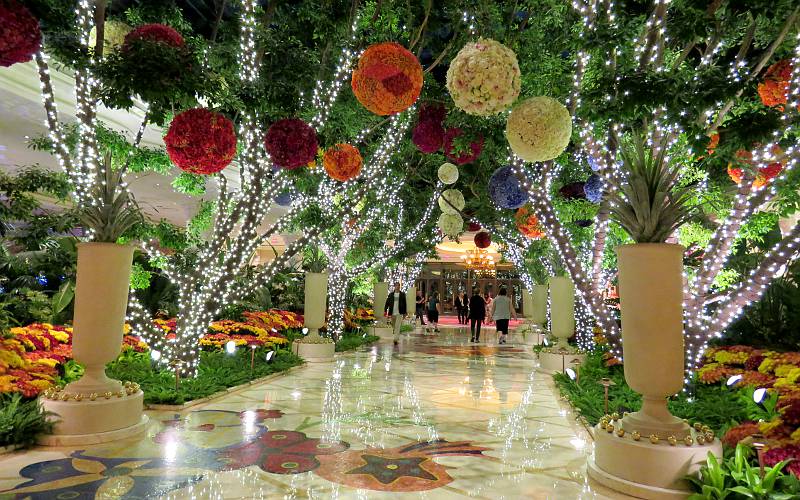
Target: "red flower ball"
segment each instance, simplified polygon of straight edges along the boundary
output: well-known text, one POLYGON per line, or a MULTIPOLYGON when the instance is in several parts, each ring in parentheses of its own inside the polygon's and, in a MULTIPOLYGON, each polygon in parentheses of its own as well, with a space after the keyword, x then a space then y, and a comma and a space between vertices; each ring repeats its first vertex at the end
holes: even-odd
POLYGON ((441 125, 447 113, 447 111, 443 105, 436 103, 432 103, 428 102, 421 105, 418 117, 419 122, 430 121, 437 123, 441 125))
POLYGON ((481 231, 475 235, 474 240, 476 247, 481 248, 488 248, 491 244, 491 238, 490 233, 485 231, 481 231))
POLYGON ((428 154, 435 152, 442 148, 445 132, 441 124, 429 119, 425 121, 420 121, 413 130, 412 135, 412 141, 419 151, 428 154))
POLYGON ((318 147, 318 143, 316 133, 312 127, 300 119, 293 118, 279 120, 270 126, 265 137, 265 147, 275 165, 288 169, 295 169, 314 161, 318 147))
POLYGON ((129 50, 132 44, 141 40, 165 44, 173 47, 180 48, 185 47, 185 42, 182 36, 173 28, 169 26, 161 24, 145 24, 134 29, 126 35, 122 48, 123 52, 129 50))
POLYGON ((216 173, 224 169, 233 159, 236 153, 237 140, 232 121, 224 116, 204 108, 194 108, 182 112, 174 117, 164 140, 168 154, 172 162, 179 168, 190 173, 207 175, 216 173))
POLYGON ((328 175, 334 179, 343 182, 353 179, 360 173, 363 162, 359 150, 350 144, 337 144, 325 151, 323 157, 323 165, 328 175))
POLYGON ((16 63, 30 61, 41 45, 41 33, 38 20, 34 17, 28 9, 14 0, 0 0, 0 39, 0 66, 8 67, 16 63))
POLYGON ((482 150, 483 144, 483 137, 479 137, 476 141, 472 142, 466 150, 457 151, 454 143, 455 139, 464 133, 460 128, 450 128, 445 131, 443 146, 444 152, 447 158, 454 163, 460 165, 466 164, 471 162, 478 158, 482 150))
POLYGON ((472 232, 477 231, 481 229, 481 225, 479 223, 473 222, 469 222, 468 229, 468 231, 472 232))
POLYGON ((792 68, 790 60, 786 59, 777 62, 769 67, 762 82, 758 84, 758 93, 761 100, 764 105, 770 107, 776 107, 783 109, 782 105, 787 103, 788 95, 789 81, 791 77, 792 68))
POLYGON ((545 234, 539 223, 538 219, 528 205, 518 208, 515 214, 515 224, 519 231, 526 237, 533 239, 543 238, 545 234))
POLYGON ((421 91, 423 79, 422 67, 416 57, 408 50, 395 42, 387 42, 370 45, 359 58, 358 65, 353 72, 351 83, 352 89, 359 102, 372 112, 379 115, 388 115, 400 112, 411 106, 417 99, 421 91))

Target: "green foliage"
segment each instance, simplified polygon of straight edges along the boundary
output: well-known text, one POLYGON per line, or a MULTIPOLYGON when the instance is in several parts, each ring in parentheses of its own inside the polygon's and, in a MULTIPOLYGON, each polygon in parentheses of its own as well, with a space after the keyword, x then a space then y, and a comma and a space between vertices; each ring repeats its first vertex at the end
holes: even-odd
POLYGON ((72 315, 71 311, 75 294, 75 283, 71 280, 63 282, 58 291, 51 297, 51 316, 48 321, 53 324, 63 324, 70 320, 72 315))
POLYGON ((772 420, 779 415, 777 408, 777 404, 779 396, 778 392, 772 392, 767 394, 761 403, 756 403, 753 398, 756 388, 750 387, 738 392, 740 403, 747 413, 748 419, 757 422, 761 421, 768 422, 772 420))
POLYGON ((355 350, 364 345, 371 344, 381 339, 377 336, 357 331, 355 332, 345 332, 335 344, 335 352, 341 352, 355 350))
POLYGON ((751 465, 753 450, 739 443, 732 457, 720 461, 709 451, 706 464, 702 465, 697 476, 686 477, 695 492, 688 500, 739 500, 743 499, 764 500, 788 500, 796 498, 800 495, 800 481, 793 474, 782 472, 789 461, 780 462, 773 467, 765 467, 763 477, 758 465, 751 465))
POLYGON ((230 387, 237 386, 252 380, 283 371, 302 363, 301 359, 285 349, 276 350, 271 362, 266 361, 267 348, 256 349, 254 369, 250 370, 250 349, 238 349, 234 356, 223 352, 201 352, 197 377, 182 380, 176 392, 174 372, 168 369, 153 369, 148 353, 138 353, 131 351, 122 354, 116 361, 109 363, 106 370, 108 375, 115 379, 138 382, 143 388, 146 404, 182 404, 188 401, 205 397, 230 387))
POLYGON ((206 176, 199 175, 186 172, 182 172, 172 180, 172 186, 177 192, 197 196, 203 195, 206 191, 206 176))
POLYGON ((51 432, 54 424, 47 419, 55 415, 44 411, 38 399, 25 400, 20 393, 1 393, 0 398, 0 447, 7 446, 29 447, 35 444, 38 437, 51 432))
POLYGON ((98 205, 84 206, 79 213, 80 219, 85 228, 90 229, 94 232, 94 241, 114 243, 141 222, 142 216, 131 194, 126 190, 122 189, 122 171, 112 171, 111 165, 111 155, 105 155, 105 177, 103 182, 93 187, 93 198, 98 205))
POLYGON ((187 224, 187 231, 192 238, 196 239, 200 239, 205 232, 211 230, 214 222, 214 218, 216 214, 214 203, 207 201, 201 201, 198 211, 187 224))
POLYGON ((132 290, 144 289, 150 286, 150 282, 152 275, 152 273, 144 268, 142 264, 138 263, 133 263, 131 270, 130 285, 132 290))

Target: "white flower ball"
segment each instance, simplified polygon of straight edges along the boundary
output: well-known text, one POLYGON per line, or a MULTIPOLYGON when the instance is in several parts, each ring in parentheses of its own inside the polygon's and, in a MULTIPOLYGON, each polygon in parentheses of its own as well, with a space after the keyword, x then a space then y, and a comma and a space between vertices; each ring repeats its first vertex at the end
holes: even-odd
POLYGON ((477 42, 466 44, 451 62, 447 74, 447 87, 456 106, 469 114, 481 116, 495 115, 507 109, 519 95, 521 82, 519 65, 515 53, 503 44, 491 39, 480 38, 477 42))
POLYGON ((465 208, 465 200, 463 195, 458 189, 448 189, 441 194, 438 200, 439 207, 443 213, 450 214, 459 214, 457 213, 465 208))
POLYGON ((463 229, 463 225, 464 223, 462 217, 458 214, 442 213, 437 222, 438 227, 439 227, 444 235, 454 237, 458 235, 463 229))
POLYGON ((567 108, 554 99, 544 96, 529 98, 514 107, 507 120, 506 135, 509 145, 516 155, 526 161, 534 162, 551 160, 561 154, 570 142, 572 127, 571 117, 567 108))
MULTIPOLYGON (((117 50, 121 47, 127 34, 133 29, 130 26, 122 22, 113 20, 107 20, 104 25, 104 39, 103 54, 108 55, 117 50)), ((94 47, 97 41, 96 39, 97 35, 96 28, 94 25, 90 32, 90 46, 94 47)))
POLYGON ((447 185, 451 185, 458 181, 459 175, 458 167, 451 163, 444 163, 439 167, 438 172, 438 177, 440 181, 447 185))

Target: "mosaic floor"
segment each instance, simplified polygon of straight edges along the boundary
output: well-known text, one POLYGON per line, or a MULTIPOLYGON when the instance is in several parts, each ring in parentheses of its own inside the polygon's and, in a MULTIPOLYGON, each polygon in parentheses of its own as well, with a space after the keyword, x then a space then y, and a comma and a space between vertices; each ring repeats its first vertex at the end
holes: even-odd
POLYGON ((152 421, 145 437, 78 449, 44 448, 0 456, 0 499, 133 499, 368 498, 591 499, 624 498, 586 480, 585 464, 592 442, 559 402, 549 377, 534 371, 535 364, 530 348, 511 342, 503 346, 469 343, 466 331, 448 327, 435 337, 415 333, 405 336, 399 347, 386 343, 340 356, 333 364, 309 365, 287 375, 182 412, 147 412, 152 421))

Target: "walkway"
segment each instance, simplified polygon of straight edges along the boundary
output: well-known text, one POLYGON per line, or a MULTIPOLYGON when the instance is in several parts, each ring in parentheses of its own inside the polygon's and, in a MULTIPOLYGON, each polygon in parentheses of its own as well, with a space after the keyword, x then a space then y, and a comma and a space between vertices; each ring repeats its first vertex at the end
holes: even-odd
POLYGON ((172 499, 285 498, 371 498, 592 499, 620 498, 586 480, 585 463, 591 442, 559 400, 549 377, 535 372, 531 347, 510 343, 505 346, 468 344, 464 330, 446 327, 437 337, 411 334, 395 349, 389 342, 338 357, 334 364, 306 366, 287 375, 180 413, 150 411, 151 427, 143 438, 88 447, 84 450, 42 448, 0 456, 0 490, 19 488, 7 498, 168 498, 172 499))

